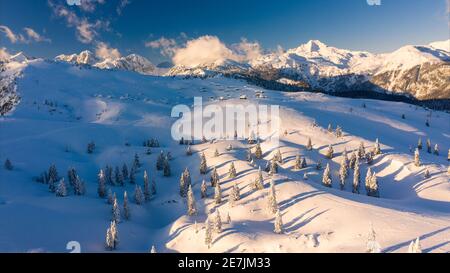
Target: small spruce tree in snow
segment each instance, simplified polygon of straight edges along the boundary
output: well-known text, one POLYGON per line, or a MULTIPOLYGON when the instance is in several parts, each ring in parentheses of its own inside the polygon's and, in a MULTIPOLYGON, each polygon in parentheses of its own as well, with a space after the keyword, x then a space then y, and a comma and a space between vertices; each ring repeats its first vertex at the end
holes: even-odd
POLYGON ((187 198, 188 214, 190 216, 195 215, 197 214, 197 210, 195 200, 195 199, 191 184, 189 186, 187 194, 187 198))
POLYGON ((221 233, 222 231, 222 221, 219 209, 216 209, 216 211, 214 219, 214 231, 217 233, 221 233))
POLYGON ((179 186, 179 192, 181 197, 185 197, 186 195, 186 190, 187 186, 186 185, 186 181, 184 175, 184 173, 182 173, 180 177, 179 186))
POLYGON ((112 173, 113 172, 112 167, 111 167, 107 165, 105 168, 105 178, 106 182, 108 185, 112 185, 114 181, 113 182, 112 173))
POLYGON ((322 182, 324 186, 332 188, 332 179, 330 169, 329 163, 327 163, 326 167, 323 173, 322 182))
POLYGON ((230 203, 234 204, 236 201, 240 200, 240 189, 237 183, 234 183, 233 188, 232 186, 230 197, 229 195, 230 201, 230 203))
POLYGON ((206 174, 207 172, 207 165, 206 158, 204 153, 202 153, 201 157, 200 168, 199 166, 200 172, 200 174, 206 174))
POLYGON ((382 153, 381 150, 378 138, 377 138, 375 143, 374 152, 375 155, 378 155, 382 153))
POLYGON ((259 141, 258 141, 255 148, 255 157, 258 159, 262 159, 262 151, 261 146, 259 141))
POLYGON ((193 153, 190 145, 188 145, 188 147, 186 149, 186 154, 187 156, 191 156, 193 153))
POLYGON ((435 144, 433 153, 435 153, 433 154, 438 156, 439 154, 439 149, 438 144, 435 144))
POLYGON ((107 229, 106 240, 106 249, 111 251, 116 249, 118 245, 119 241, 117 226, 116 222, 114 221, 112 221, 109 228, 107 229))
POLYGON ((251 162, 252 160, 252 153, 250 148, 248 149, 247 150, 246 157, 246 161, 251 162))
POLYGON ((368 194, 370 196, 375 197, 379 197, 379 191, 378 180, 375 172, 374 171, 370 180, 370 190, 368 194))
POLYGON ((281 164, 283 164, 283 159, 280 149, 278 149, 276 154, 275 157, 277 162, 281 164))
POLYGON ((268 209, 271 213, 275 214, 278 209, 278 205, 276 195, 275 184, 273 180, 271 180, 270 185, 268 197, 268 209))
POLYGON ((364 158, 366 154, 364 144, 361 140, 360 145, 358 149, 358 154, 357 154, 359 159, 360 159, 364 158))
POLYGON ((342 129, 340 126, 337 126, 335 132, 336 137, 340 138, 340 136, 341 138, 343 134, 342 129))
POLYGON ((369 253, 381 253, 381 247, 377 241, 376 240, 376 234, 374 229, 372 225, 371 228, 371 229, 368 235, 368 239, 366 245, 366 252, 369 253))
POLYGON ((171 175, 171 170, 169 160, 167 156, 166 156, 163 163, 163 175, 166 177, 170 177, 171 175))
POLYGON ((13 170, 13 166, 10 160, 8 159, 6 159, 4 165, 5 169, 8 170, 13 170))
POLYGON ((326 150, 325 156, 326 158, 331 159, 333 158, 333 155, 334 151, 332 146, 331 143, 328 147, 327 152, 326 150))
POLYGON ((432 141, 428 138, 426 142, 427 148, 427 152, 430 153, 432 152, 431 142, 432 141))
POLYGON ((307 167, 306 159, 307 158, 303 157, 301 159, 300 167, 303 169, 307 167))
POLYGON ((145 197, 140 186, 138 185, 136 185, 135 188, 134 196, 134 200, 137 205, 142 205, 144 203, 145 199, 145 197))
POLYGON ((420 155, 418 147, 415 151, 414 158, 414 164, 417 168, 418 167, 421 165, 420 159, 420 155))
POLYGON ((214 153, 214 157, 216 157, 220 156, 218 149, 216 148, 214 153))
POLYGON ((327 131, 330 133, 334 132, 333 131, 332 126, 333 125, 329 124, 328 125, 327 131))
POLYGON ((420 238, 419 237, 415 240, 411 241, 411 242, 408 248, 408 253, 422 253, 422 250, 420 242, 420 238))
POLYGON ((95 144, 92 140, 89 144, 88 142, 87 149, 87 153, 92 154, 94 152, 95 148, 95 144))
POLYGON ((227 224, 231 224, 231 217, 229 213, 230 212, 227 212, 226 223, 227 224))
POLYGON ((210 177, 211 186, 214 187, 215 185, 219 180, 219 176, 217 170, 217 169, 218 168, 214 167, 211 173, 211 179, 210 177))
POLYGON ((368 168, 367 171, 365 179, 365 186, 367 194, 369 195, 371 183, 372 176, 372 172, 371 168, 368 168))
POLYGON ((273 157, 271 161, 270 162, 269 174, 272 175, 277 174, 278 172, 278 163, 276 157, 273 157))
POLYGON ((135 176, 136 170, 134 167, 131 167, 129 174, 129 180, 130 184, 135 184, 136 182, 135 176))
POLYGON ((274 226, 274 232, 277 234, 282 234, 283 232, 283 223, 281 214, 279 209, 277 209, 275 217, 274 226))
POLYGON ((161 170, 163 170, 164 166, 164 152, 162 151, 160 151, 160 153, 157 158, 156 165, 156 169, 160 171, 161 170))
POLYGON ((128 204, 128 200, 127 191, 124 192, 123 210, 124 214, 124 218, 127 220, 129 220, 131 215, 130 209, 128 204))
POLYGON ((113 204, 114 198, 113 194, 111 189, 109 188, 107 192, 107 203, 111 205, 113 204))
POLYGON ((422 138, 419 138, 418 140, 417 149, 421 150, 423 145, 422 144, 422 138))
POLYGON ((119 167, 116 166, 115 171, 115 184, 121 186, 125 185, 124 184, 122 173, 119 168, 119 167))
POLYGON ((306 144, 306 149, 310 151, 313 149, 312 142, 310 137, 308 137, 307 146, 306 144))
MULTIPOLYGON (((54 185, 56 182, 60 180, 60 178, 57 171, 56 167, 53 163, 49 168, 48 173, 48 174, 49 185, 51 181, 52 181, 54 185)), ((51 191, 54 192, 54 191, 55 190, 51 191)))
POLYGON ((146 169, 144 172, 144 197, 145 201, 149 201, 151 199, 152 195, 151 189, 150 188, 149 179, 146 169))
POLYGON ((301 168, 301 156, 298 154, 297 153, 294 163, 294 170, 300 170, 301 168))
POLYGON ((115 223, 119 223, 121 218, 120 209, 117 198, 115 195, 114 197, 112 211, 112 219, 110 220, 117 222, 115 223))
POLYGON ((81 180, 79 176, 76 176, 74 184, 74 194, 77 195, 84 195, 85 193, 85 183, 81 180))
POLYGON ((348 176, 348 166, 347 161, 345 157, 343 157, 341 161, 339 172, 340 184, 340 189, 343 190, 344 190, 345 186, 345 182, 348 176))
MULTIPOLYGON (((355 165, 357 157, 355 152, 353 152, 350 157, 349 162, 349 164, 350 168, 354 169, 355 167, 355 165)), ((359 163, 359 160, 358 161, 359 163)))
POLYGON ((106 185, 105 176, 103 170, 101 169, 98 175, 98 189, 97 191, 100 198, 104 198, 105 197, 107 193, 106 189, 106 185))
POLYGON ((62 178, 58 184, 56 190, 56 196, 59 197, 63 197, 67 196, 67 190, 64 180, 64 178, 62 178))
POLYGON ((370 165, 373 163, 373 154, 372 152, 368 152, 365 157, 366 158, 366 162, 369 166, 370 165))
POLYGON ((322 168, 322 163, 320 159, 319 159, 316 165, 316 170, 321 170, 322 168))
POLYGON ((228 174, 229 179, 230 178, 235 178, 237 174, 236 171, 234 164, 234 162, 231 162, 228 174))
POLYGON ((254 189, 256 190, 260 190, 264 189, 264 180, 261 169, 259 166, 257 177, 255 180, 254 185, 254 189))
POLYGON ((354 170, 353 183, 353 187, 352 192, 355 193, 359 194, 360 192, 360 174, 359 159, 356 158, 354 170))
POLYGON ((139 169, 141 166, 140 160, 138 154, 136 153, 134 157, 133 166, 135 166, 135 169, 139 169))
POLYGON ((124 163, 122 167, 122 175, 123 179, 128 180, 129 176, 129 173, 127 165, 124 163))
POLYGON ((206 180, 203 180, 201 186, 201 197, 202 199, 207 198, 207 185, 205 181, 206 180))
POLYGON ((430 179, 430 175, 431 177, 428 167, 425 171, 424 176, 424 178, 428 179, 429 177, 430 179))
POLYGON ((215 189, 214 196, 215 204, 220 204, 222 201, 222 197, 221 188, 219 183, 216 183, 215 185, 215 189))
POLYGON ((153 244, 150 250, 150 253, 154 253, 152 254, 157 253, 156 249, 154 245, 153 244))
POLYGON ((211 247, 212 241, 212 228, 209 219, 208 215, 207 218, 205 222, 205 245, 207 245, 208 249, 211 247))
POLYGON ((232 144, 229 144, 226 149, 228 151, 232 151, 233 149, 233 148, 232 144))

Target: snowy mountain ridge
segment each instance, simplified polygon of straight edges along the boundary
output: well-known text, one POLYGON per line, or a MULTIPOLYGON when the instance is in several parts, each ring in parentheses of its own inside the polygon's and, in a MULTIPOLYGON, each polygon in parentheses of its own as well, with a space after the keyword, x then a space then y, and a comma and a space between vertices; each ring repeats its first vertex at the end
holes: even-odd
POLYGON ((127 56, 116 58, 111 58, 101 59, 95 56, 95 54, 88 50, 85 50, 78 54, 74 54, 66 55, 62 54, 55 57, 56 61, 68 62, 73 64, 88 65, 102 69, 115 69, 131 71, 137 72, 142 74, 151 75, 155 74, 156 68, 149 60, 144 57, 137 54, 131 54, 127 56))
MULTIPOLYGON (((441 74, 450 73, 448 65, 450 61, 450 53, 447 49, 450 40, 437 42, 422 46, 415 46, 407 45, 391 53, 375 54, 363 51, 353 51, 329 46, 317 40, 312 40, 307 43, 281 53, 269 53, 249 62, 248 71, 256 71, 263 75, 267 69, 278 71, 272 80, 276 81, 280 78, 289 78, 296 81, 304 81, 313 89, 336 92, 365 90, 369 91, 403 93, 421 99, 450 97, 450 80, 441 74), (427 70, 417 74, 417 78, 413 76, 417 70, 421 70, 425 64, 427 70), (434 82, 429 81, 436 78, 434 82)), ((230 74, 228 66, 215 66, 208 63, 191 68, 181 67, 175 67, 170 70, 167 75, 195 76, 221 73, 230 74)), ((239 66, 245 69, 245 65, 239 66)))

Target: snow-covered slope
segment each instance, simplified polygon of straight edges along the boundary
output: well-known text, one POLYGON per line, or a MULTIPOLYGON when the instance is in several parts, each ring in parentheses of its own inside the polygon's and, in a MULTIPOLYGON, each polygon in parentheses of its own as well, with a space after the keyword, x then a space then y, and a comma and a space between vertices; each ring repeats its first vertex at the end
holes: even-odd
POLYGON ((376 232, 376 239, 384 252, 405 252, 410 242, 420 236, 423 252, 450 252, 450 188, 447 157, 449 146, 449 113, 427 110, 403 103, 362 99, 339 98, 316 93, 285 93, 267 90, 228 78, 186 79, 147 76, 120 70, 103 70, 57 62, 37 60, 22 66, 22 77, 17 79, 17 88, 22 100, 9 115, 0 119, 0 162, 11 159, 13 170, 0 169, 0 219, 4 219, 0 229, 0 252, 65 252, 68 241, 79 241, 82 252, 105 252, 105 235, 111 220, 111 205, 97 195, 97 174, 105 165, 121 167, 125 162, 130 168, 136 153, 142 165, 135 174, 137 184, 143 187, 143 174, 145 169, 155 181, 157 192, 148 202, 138 206, 133 200, 135 185, 126 180, 124 186, 107 185, 116 195, 122 208, 124 191, 128 192, 131 219, 118 223, 119 239, 118 252, 147 252, 153 244, 159 252, 364 252, 371 224, 376 232), (278 173, 272 176, 263 171, 264 190, 255 191, 251 185, 257 176, 258 166, 264 167, 276 152, 271 141, 261 142, 263 157, 252 162, 246 161, 246 152, 250 145, 241 140, 223 141, 193 145, 193 156, 186 155, 186 147, 171 139, 170 128, 175 120, 169 116, 173 106, 180 104, 192 105, 194 96, 202 96, 205 104, 215 103, 224 106, 228 103, 281 105, 281 132, 288 132, 280 138, 283 161, 278 173), (371 165, 361 161, 360 169, 362 182, 369 167, 378 174, 380 198, 366 196, 363 181, 360 194, 352 193, 353 170, 351 170, 344 189, 339 191, 339 166, 345 149, 351 154, 363 141, 367 151, 373 148, 377 137, 380 141, 383 154, 375 156, 371 165), (70 186, 68 197, 56 197, 45 185, 34 180, 53 163, 61 176, 67 178, 67 170, 72 166, 86 185, 86 195, 75 196, 70 186), (190 170, 198 215, 186 216, 186 200, 179 195, 179 176, 186 167, 190 170), (223 223, 222 233, 214 233, 211 249, 205 245, 205 221, 208 214, 220 210, 223 221, 230 213, 231 223, 223 223), (267 210, 269 182, 274 179, 278 204, 284 224, 284 234, 274 234, 274 215, 267 210), (160 150, 171 153, 171 177, 166 177, 154 167, 160 150), (223 197, 221 204, 215 204, 209 182, 211 170, 216 165, 223 197), (331 166, 332 188, 321 186, 322 172, 314 167, 320 161, 331 166), (410 147, 414 147, 421 137, 425 146, 420 155, 422 166, 413 165, 413 154, 410 147), (235 206, 230 206, 229 195, 235 182, 240 188, 240 199, 235 206), (148 152, 141 142, 150 138, 157 138, 161 146, 148 152), (427 154, 425 143, 427 138, 440 147, 440 155, 427 154), (329 123, 343 127, 344 135, 339 138, 325 130, 329 123), (296 154, 305 158, 308 166, 300 170, 293 169, 296 154), (200 155, 204 151, 209 174, 199 174, 200 155), (208 198, 201 199, 200 188, 203 178, 208 182, 208 198), (323 156, 329 144, 334 146, 334 159, 328 160, 323 156), (236 166, 237 178, 230 178, 227 174, 231 161, 236 166), (86 152, 87 143, 95 141, 96 147, 92 154, 86 152), (306 150, 307 139, 312 138, 313 151, 306 150), (426 168, 430 173, 430 178, 423 178, 426 168), (230 143, 234 148, 230 152, 225 149, 230 143), (248 100, 239 100, 240 95, 246 95, 248 100), (265 97, 255 98, 262 91, 265 97), (427 118, 431 127, 424 125, 427 118), (221 155, 214 156, 216 148, 221 155))
POLYGON ((80 53, 81 54, 62 55, 56 56, 54 60, 76 64, 88 65, 102 69, 117 69, 137 72, 143 74, 149 75, 153 75, 156 69, 154 65, 148 60, 146 58, 136 54, 132 54, 123 57, 111 59, 112 58, 101 59, 97 58, 94 53, 87 50, 80 53))
MULTIPOLYGON (((286 78, 307 83, 311 89, 319 89, 332 92, 359 91, 391 92, 411 95, 419 99, 450 98, 450 79, 444 76, 449 74, 448 66, 450 62, 450 53, 446 45, 450 41, 438 42, 422 46, 405 46, 391 53, 381 54, 374 54, 362 51, 354 51, 336 48, 316 40, 312 40, 307 43, 281 53, 269 53, 251 61, 247 72, 251 74, 255 71, 276 81, 280 78, 286 78), (423 68, 425 65, 427 77, 415 77, 415 71, 423 68), (273 69, 277 70, 277 73, 273 73, 273 69)), ((169 75, 181 75, 202 76, 220 73, 229 74, 229 71, 221 66, 213 66, 205 64, 194 68, 175 67, 170 70, 169 75), (211 73, 212 69, 217 73, 211 73)))

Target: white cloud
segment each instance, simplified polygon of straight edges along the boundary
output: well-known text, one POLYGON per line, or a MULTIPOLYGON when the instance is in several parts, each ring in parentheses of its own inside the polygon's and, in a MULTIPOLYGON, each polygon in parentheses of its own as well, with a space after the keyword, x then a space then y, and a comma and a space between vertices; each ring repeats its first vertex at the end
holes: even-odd
POLYGON ((102 42, 99 42, 97 45, 96 50, 95 52, 97 57, 101 59, 110 59, 112 60, 117 59, 121 57, 121 54, 118 49, 109 47, 106 43, 102 42))
POLYGON ((89 12, 94 12, 98 4, 104 4, 105 2, 105 0, 81 0, 80 3, 79 7, 84 11, 89 12))
POLYGON ((160 38, 156 40, 146 42, 144 46, 155 49, 160 49, 161 56, 162 55, 168 57, 173 56, 178 47, 177 43, 175 39, 170 39, 163 37, 160 38))
POLYGON ((256 42, 250 42, 243 38, 240 43, 232 45, 231 48, 226 46, 217 36, 212 36, 206 35, 193 40, 188 41, 184 47, 175 48, 172 60, 175 65, 181 65, 189 67, 194 67, 203 64, 215 63, 220 64, 227 60, 232 60, 242 62, 248 62, 261 56, 261 46, 256 42))
POLYGON ((23 29, 25 33, 26 34, 17 33, 17 34, 12 31, 9 27, 2 25, 0 25, 0 32, 3 32, 8 39, 11 43, 25 43, 27 44, 33 42, 51 42, 51 40, 41 35, 31 28, 27 27, 23 29))
MULTIPOLYGON (((81 18, 74 12, 63 5, 54 3, 53 0, 49 0, 48 3, 53 12, 55 16, 62 18, 65 20, 68 27, 74 27, 77 32, 76 34, 79 41, 86 44, 94 42, 96 37, 98 36, 98 30, 102 29, 109 30, 109 21, 103 21, 97 20, 95 23, 89 22, 87 18, 81 18)), ((89 5, 99 3, 104 3, 104 0, 90 0, 91 2, 84 7, 89 10, 89 5)), ((87 2, 81 2, 81 6, 87 2)))
POLYGON ((123 10, 127 5, 131 4, 131 0, 120 0, 120 1, 116 9, 117 14, 120 15, 121 15, 123 10))

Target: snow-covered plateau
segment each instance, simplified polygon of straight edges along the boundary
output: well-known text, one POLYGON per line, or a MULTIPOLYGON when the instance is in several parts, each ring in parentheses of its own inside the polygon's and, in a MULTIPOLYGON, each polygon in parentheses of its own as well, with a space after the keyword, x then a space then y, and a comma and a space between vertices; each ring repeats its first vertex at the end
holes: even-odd
MULTIPOLYGON (((221 76, 188 78, 145 75, 153 66, 136 56, 124 57, 111 63, 99 63, 87 52, 82 56, 59 56, 60 62, 38 59, 30 60, 20 54, 2 64, 2 115, 0 125, 0 252, 70 252, 65 248, 70 241, 78 242, 82 252, 147 252, 152 249, 158 252, 417 252, 450 253, 450 181, 448 154, 450 150, 450 114, 400 102, 336 97, 313 92, 284 92, 267 90, 244 81, 221 76), (280 106, 280 147, 274 147, 271 141, 250 144, 245 140, 219 140, 183 145, 172 139, 170 128, 177 119, 170 116, 172 107, 179 104, 192 105, 194 96, 201 96, 205 104, 259 104, 280 106), (360 186, 354 187, 356 173, 360 175, 360 186), (120 65, 128 69, 97 69, 120 65), (124 208, 124 192, 128 199, 124 208), (141 65, 130 68, 130 63, 141 65), (411 244, 418 237, 420 242, 411 244)), ((419 52, 430 61, 448 56, 448 51, 428 48, 442 47, 445 43, 432 44, 427 48, 405 47, 383 59, 382 63, 361 61, 378 57, 364 52, 344 52, 314 41, 276 57, 265 56, 260 62, 272 62, 274 67, 303 67, 305 78, 314 75, 336 76, 347 69, 375 73, 375 77, 393 69, 407 70, 416 67, 418 63, 406 63, 402 57, 419 52), (317 65, 326 66, 317 73, 313 71, 317 65), (310 60, 306 66, 301 55, 310 60)), ((283 77, 282 83, 300 80, 292 77, 283 77)), ((421 58, 407 59, 421 62, 421 58)))

